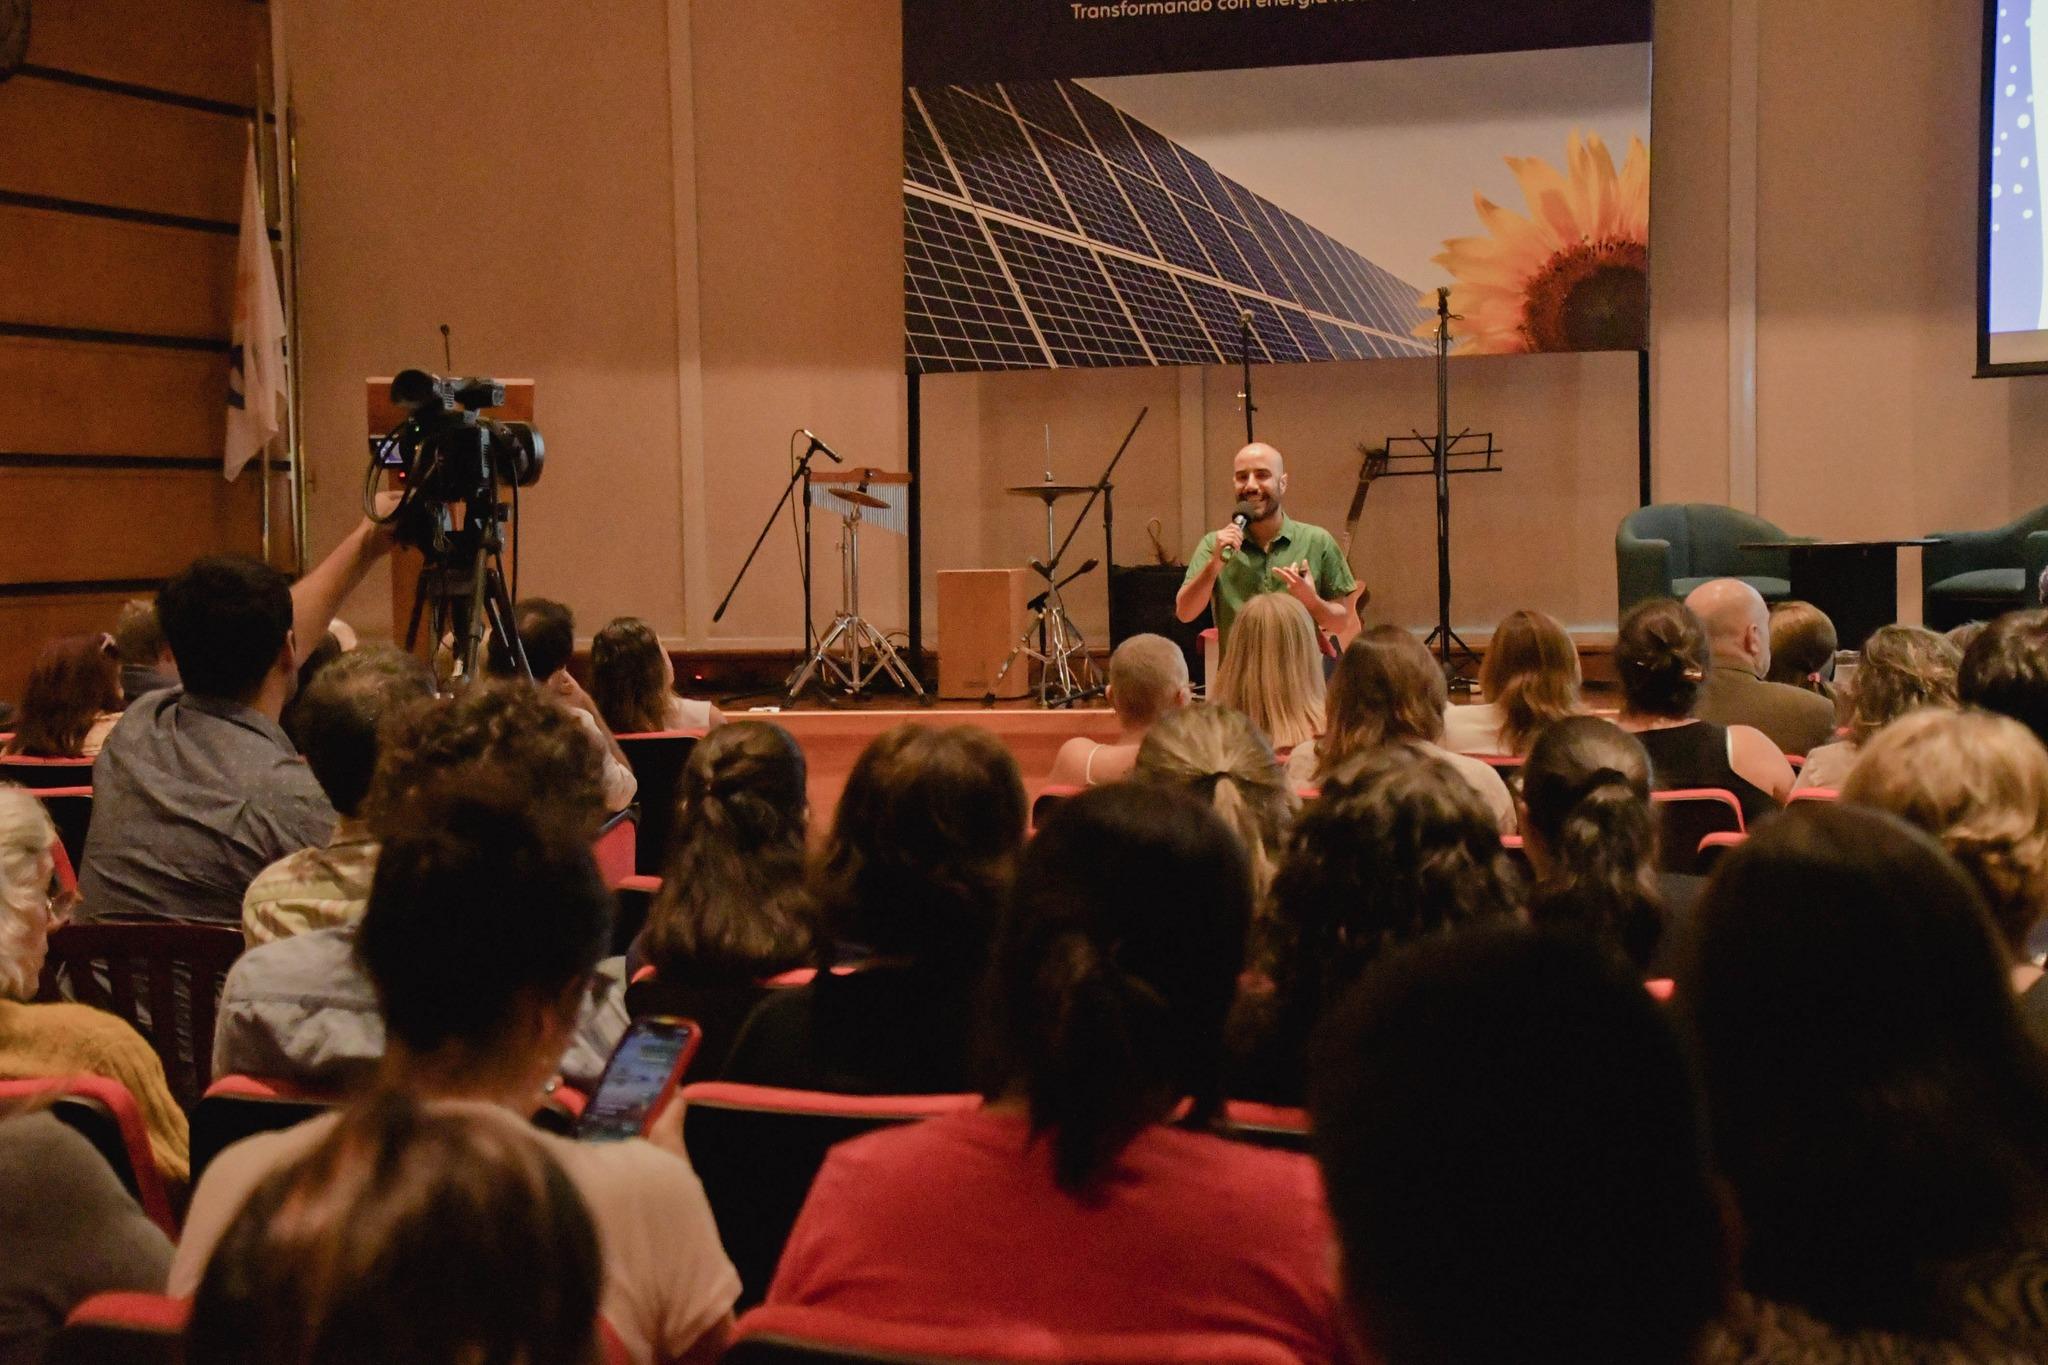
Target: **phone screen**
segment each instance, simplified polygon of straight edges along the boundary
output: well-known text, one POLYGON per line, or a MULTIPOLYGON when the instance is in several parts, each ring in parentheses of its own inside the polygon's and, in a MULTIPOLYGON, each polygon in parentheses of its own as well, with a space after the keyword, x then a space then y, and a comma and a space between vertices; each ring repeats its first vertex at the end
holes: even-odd
POLYGON ((696 1047, 696 1029, 688 1020, 649 1018, 634 1022, 616 1047, 577 1127, 578 1139, 602 1141, 621 1140, 642 1135, 658 1104, 668 1093, 696 1047))

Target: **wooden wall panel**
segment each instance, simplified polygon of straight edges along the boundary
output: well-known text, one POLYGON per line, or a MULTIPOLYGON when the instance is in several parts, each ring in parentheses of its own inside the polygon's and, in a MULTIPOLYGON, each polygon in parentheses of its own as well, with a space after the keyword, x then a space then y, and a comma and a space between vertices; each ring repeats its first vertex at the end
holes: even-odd
POLYGON ((35 5, 28 59, 33 64, 245 106, 256 103, 256 55, 268 49, 268 8, 245 0, 58 0, 35 5))
POLYGON ((220 458, 224 439, 228 357, 218 353, 0 337, 0 393, 18 396, 0 404, 0 452, 220 458))
POLYGON ((199 555, 230 549, 256 553, 260 547, 259 479, 253 468, 231 485, 215 471, 0 468, 0 584, 169 577, 199 555))
POLYGON ((36 656, 45 641, 57 636, 87 631, 110 630, 120 606, 131 597, 153 595, 147 590, 136 592, 115 592, 14 599, 0 597, 0 697, 17 702, 36 656))
POLYGON ((0 162, 0 189, 231 223, 238 221, 248 123, 236 118, 27 77, 0 84, 0 144, 8 153, 0 162))
POLYGON ((226 340, 230 333, 235 239, 231 236, 0 206, 0 261, 6 261, 7 289, 0 297, 0 321, 148 333, 226 340))

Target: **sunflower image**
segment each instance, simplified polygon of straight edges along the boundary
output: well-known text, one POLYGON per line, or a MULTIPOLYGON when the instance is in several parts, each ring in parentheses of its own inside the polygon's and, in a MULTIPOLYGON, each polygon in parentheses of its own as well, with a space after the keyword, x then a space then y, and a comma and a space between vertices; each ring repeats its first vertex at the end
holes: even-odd
MULTIPOLYGON (((1528 204, 1526 217, 1475 194, 1476 211, 1489 236, 1446 239, 1444 251, 1431 259, 1452 276, 1450 333, 1455 353, 1470 354, 1641 349, 1647 345, 1649 165, 1646 145, 1633 136, 1619 174, 1601 137, 1574 132, 1568 141, 1565 173, 1540 158, 1505 158, 1528 204)), ((1417 326, 1416 336, 1432 336, 1433 321, 1417 326)), ((1421 302, 1434 313, 1433 293, 1421 302)))

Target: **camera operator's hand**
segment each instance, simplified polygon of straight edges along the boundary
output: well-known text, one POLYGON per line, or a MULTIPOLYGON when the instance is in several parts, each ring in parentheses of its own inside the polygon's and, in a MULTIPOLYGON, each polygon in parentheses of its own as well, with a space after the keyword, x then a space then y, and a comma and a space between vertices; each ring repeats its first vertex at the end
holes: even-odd
POLYGON ((396 546, 397 525, 391 518, 404 496, 402 490, 383 490, 374 496, 372 515, 365 519, 367 547, 380 553, 389 551, 396 546))

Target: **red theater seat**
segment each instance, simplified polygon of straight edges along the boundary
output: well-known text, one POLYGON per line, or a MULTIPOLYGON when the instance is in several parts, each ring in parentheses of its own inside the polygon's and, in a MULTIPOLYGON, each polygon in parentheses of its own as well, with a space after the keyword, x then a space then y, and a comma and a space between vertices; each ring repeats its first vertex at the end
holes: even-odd
POLYGON ((0 781, 8 781, 29 789, 53 788, 90 787, 94 758, 48 758, 11 755, 0 758, 0 781))
POLYGON ((46 1365, 176 1365, 182 1358, 182 1338, 190 1310, 190 1301, 159 1294, 127 1291, 93 1295, 73 1309, 65 1325, 53 1339, 44 1358, 46 1365))
POLYGON ((86 1138, 103 1157, 147 1215, 175 1240, 179 1228, 149 1145, 147 1129, 135 1099, 122 1083, 89 1073, 0 1081, 0 1102, 49 1095, 53 1114, 86 1138))
POLYGON ((1696 873, 1700 871, 1698 850, 1706 836, 1718 833, 1743 833, 1745 828, 1741 805, 1733 793, 1720 788, 1655 791, 1650 795, 1658 817, 1660 840, 1660 861, 1665 872, 1696 873))
POLYGON ((982 1327, 940 1326, 870 1321, 827 1309, 777 1304, 754 1309, 739 1322, 736 1342, 723 1358, 727 1365, 961 1365, 981 1361, 994 1365, 1084 1365, 1295 1365, 1296 1357, 1276 1342, 1242 1335, 1196 1333, 1069 1334, 1027 1323, 982 1327))
POLYGON ((310 1090, 288 1081, 233 1074, 215 1078, 191 1112, 191 1178, 195 1187, 207 1166, 228 1146, 249 1136, 286 1129, 317 1115, 341 1101, 339 1096, 310 1090))
POLYGON ((1032 802, 1030 816, 1031 826, 1034 830, 1043 825, 1061 803, 1088 790, 1085 786, 1054 784, 1041 789, 1032 802))
POLYGON ((81 865, 91 819, 93 790, 90 786, 58 786, 33 789, 33 793, 42 803, 58 833, 58 840, 66 853, 69 867, 74 870, 81 865))
POLYGON ((674 828, 681 775, 697 742, 705 735, 703 729, 623 734, 614 736, 636 777, 641 833, 633 870, 643 875, 659 876, 664 868, 674 828))

